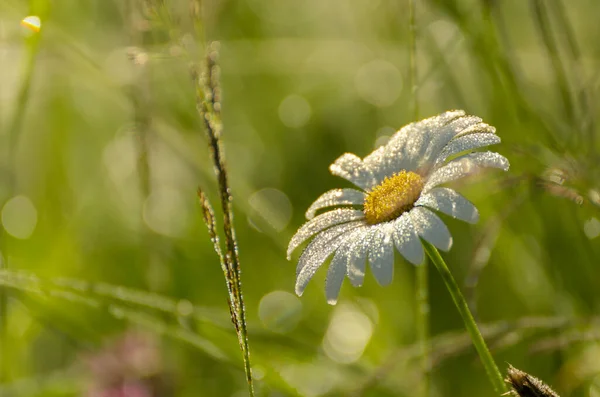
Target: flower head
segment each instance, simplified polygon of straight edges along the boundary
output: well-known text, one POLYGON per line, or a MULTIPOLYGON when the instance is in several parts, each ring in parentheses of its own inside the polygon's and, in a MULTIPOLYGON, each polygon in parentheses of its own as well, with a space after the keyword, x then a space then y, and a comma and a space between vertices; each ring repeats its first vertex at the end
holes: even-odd
POLYGON ((504 157, 494 152, 474 152, 475 149, 499 143, 500 139, 495 133, 495 128, 484 123, 478 117, 466 115, 464 111, 457 110, 444 113, 403 127, 390 140, 363 159, 349 153, 343 154, 330 167, 331 173, 353 182, 359 189, 344 188, 328 191, 318 198, 306 212, 307 222, 298 230, 289 243, 287 254, 289 259, 293 251, 310 238, 314 237, 302 253, 297 266, 296 294, 301 295, 309 281, 321 265, 333 255, 327 274, 326 291, 328 302, 335 305, 344 277, 348 277, 354 286, 362 286, 367 261, 379 285, 388 285, 393 279, 394 246, 406 260, 416 265, 423 263, 424 254, 420 238, 447 252, 452 244, 452 238, 445 224, 432 210, 438 211, 470 223, 477 222, 479 215, 473 204, 453 190, 439 185, 473 174, 483 167, 492 167, 507 170, 510 162, 504 157), (328 211, 315 216, 322 208, 328 211))

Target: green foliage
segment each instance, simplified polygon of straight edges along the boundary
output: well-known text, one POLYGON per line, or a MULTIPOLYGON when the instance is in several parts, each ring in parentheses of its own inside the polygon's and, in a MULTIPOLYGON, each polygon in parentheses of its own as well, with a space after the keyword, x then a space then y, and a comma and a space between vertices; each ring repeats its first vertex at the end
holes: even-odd
MULTIPOLYGON (((295 264, 285 260, 285 248, 311 202, 326 190, 348 185, 328 172, 329 163, 346 151, 363 156, 415 116, 411 104, 409 1, 157 0, 1 0, 0 7, 0 202, 2 268, 0 272, 0 395, 5 396, 84 396, 96 376, 89 363, 134 332, 144 331, 157 338, 161 384, 175 396, 239 396, 248 394, 242 358, 228 307, 228 291, 195 194, 199 185, 213 204, 221 200, 203 120, 198 116, 195 86, 189 65, 202 63, 208 42, 220 41, 222 136, 232 202, 256 396, 315 396, 326 395, 413 396, 423 378, 416 324, 415 267, 397 259, 393 285, 382 289, 368 273, 364 287, 355 290, 345 281, 337 307, 325 304, 322 270, 300 300, 293 295, 295 264), (37 34, 18 24, 26 15, 40 15, 43 27, 37 34)), ((465 296, 502 372, 506 362, 537 376, 563 396, 588 396, 598 392, 600 312, 600 134, 598 130, 597 21, 600 4, 593 0, 558 1, 429 0, 416 3, 416 71, 421 118, 459 107, 495 126, 503 143, 494 149, 512 161, 509 173, 488 173, 458 190, 478 206, 482 220, 473 226, 445 218, 455 243, 444 258, 465 296)), ((494 395, 441 278, 430 270, 431 395, 494 395)), ((218 207, 215 216, 219 228, 224 215, 218 207)))

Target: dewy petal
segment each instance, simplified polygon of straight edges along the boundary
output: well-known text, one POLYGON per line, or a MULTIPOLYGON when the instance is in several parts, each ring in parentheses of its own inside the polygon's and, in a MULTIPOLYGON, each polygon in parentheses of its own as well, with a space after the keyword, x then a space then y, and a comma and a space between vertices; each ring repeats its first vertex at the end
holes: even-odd
POLYGON ((385 223, 379 225, 373 234, 370 243, 369 258, 370 266, 375 278, 380 285, 383 286, 390 284, 393 278, 394 268, 394 256, 393 233, 392 223, 385 223))
POLYGON ((407 212, 393 222, 394 230, 394 234, 393 234, 395 246, 404 258, 415 265, 419 265, 423 263, 424 257, 423 247, 415 231, 412 221, 408 212, 407 212))
POLYGON ((288 261, 291 257, 291 253, 300 245, 312 236, 334 225, 352 221, 363 218, 364 216, 363 211, 345 208, 330 211, 319 215, 303 225, 290 240, 287 251, 287 255, 288 261))
POLYGON ((368 168, 372 170, 376 178, 379 183, 384 178, 400 170, 415 171, 417 162, 416 161, 420 154, 426 150, 428 142, 432 140, 432 136, 437 132, 445 125, 454 120, 465 115, 464 110, 446 112, 436 116, 406 125, 391 137, 387 144, 365 158, 364 163, 368 168))
MULTIPOLYGON (((335 304, 337 301, 343 280, 347 273, 348 264, 351 259, 355 258, 354 247, 357 242, 356 239, 361 240, 364 233, 368 226, 367 226, 352 230, 344 236, 344 241, 336 251, 328 269, 326 281, 326 296, 329 304, 335 304)), ((362 275, 364 276, 364 265, 363 267, 362 275)), ((365 262, 363 258, 363 263, 365 262)))
POLYGON ((477 152, 462 156, 451 161, 447 164, 435 170, 428 179, 422 193, 426 193, 434 187, 472 174, 478 171, 483 167, 490 167, 502 169, 506 171, 509 167, 509 162, 505 157, 497 153, 491 152, 477 152))
POLYGON ((372 173, 368 168, 364 166, 362 160, 356 155, 349 153, 345 153, 337 159, 335 161, 329 168, 332 174, 344 178, 359 187, 366 190, 372 185, 373 175, 372 173))
POLYGON ((422 174, 427 174, 445 146, 457 135, 481 123, 481 119, 474 116, 466 116, 463 111, 452 113, 455 117, 451 117, 444 114, 410 124, 399 131, 384 148, 383 161, 377 166, 372 165, 366 158, 365 163, 373 172, 378 183, 386 177, 401 170, 418 171, 422 174))
POLYGON ((369 248, 369 238, 372 228, 367 226, 361 230, 361 236, 358 236, 351 246, 348 254, 347 271, 348 278, 354 287, 358 287, 362 286, 364 279, 369 248))
POLYGON ((414 205, 417 206, 425 206, 439 211, 458 219, 471 223, 476 223, 480 217, 477 209, 473 204, 458 193, 451 189, 442 187, 438 187, 431 190, 427 193, 421 196, 414 205))
POLYGON ((466 128, 456 135, 455 138, 456 138, 470 134, 479 133, 490 133, 495 134, 496 132, 496 128, 487 124, 483 122, 479 123, 471 126, 467 128, 466 128))
POLYGON ((409 132, 414 133, 420 133, 417 131, 429 130, 439 128, 458 118, 466 115, 465 111, 461 110, 452 110, 440 114, 420 121, 409 124, 404 127, 390 138, 387 145, 397 145, 407 140, 410 134, 409 132))
POLYGON ((382 181, 385 176, 390 176, 388 175, 382 175, 385 166, 386 154, 386 146, 381 146, 374 151, 365 158, 363 162, 363 166, 371 173, 371 178, 366 185, 365 190, 370 190, 382 181))
POLYGON ((452 245, 452 238, 446 226, 440 218, 432 212, 423 207, 414 207, 409 213, 415 227, 417 234, 427 241, 443 251, 448 251, 452 245))
POLYGON ((347 263, 348 259, 346 251, 342 253, 342 249, 347 245, 342 245, 336 252, 329 266, 326 281, 326 296, 328 304, 334 305, 337 301, 343 280, 346 274, 347 263))
POLYGON ((471 151, 478 148, 500 143, 501 139, 494 133, 471 133, 473 134, 464 135, 454 139, 448 143, 448 144, 442 151, 435 164, 441 164, 449 157, 465 151, 471 151))
POLYGON ((327 192, 322 195, 310 206, 306 212, 306 219, 312 219, 315 215, 316 211, 328 207, 342 205, 362 205, 364 201, 365 195, 363 192, 353 189, 345 188, 347 189, 335 189, 327 192))
POLYGON ((317 270, 326 260, 344 241, 345 234, 356 227, 360 227, 363 223, 358 221, 332 227, 318 235, 304 250, 299 260, 297 267, 296 293, 301 296, 306 286, 317 270))

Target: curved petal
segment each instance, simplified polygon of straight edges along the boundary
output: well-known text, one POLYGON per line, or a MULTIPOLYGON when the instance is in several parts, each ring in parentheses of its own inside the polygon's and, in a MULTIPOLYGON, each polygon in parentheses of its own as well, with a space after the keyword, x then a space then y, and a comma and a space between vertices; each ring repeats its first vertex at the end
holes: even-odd
POLYGON ((394 242, 396 247, 403 257, 414 265, 422 265, 424 258, 424 252, 422 244, 416 232, 409 213, 402 214, 402 216, 394 221, 394 242))
POLYGON ((362 235, 355 240, 350 247, 347 265, 347 274, 351 284, 355 287, 360 287, 363 283, 366 269, 366 265, 369 249, 370 231, 373 229, 369 226, 366 226, 361 232, 362 235))
POLYGON ((433 171, 424 186, 423 193, 427 192, 436 186, 473 174, 478 171, 483 167, 490 167, 502 169, 506 171, 509 167, 509 162, 505 157, 497 153, 491 152, 477 152, 462 156, 433 171))
POLYGON ((330 171, 333 175, 341 177, 349 181, 359 187, 365 190, 369 188, 372 184, 373 176, 372 172, 368 168, 364 166, 362 160, 356 155, 349 153, 345 153, 337 159, 329 167, 330 171))
POLYGON ((291 253, 300 245, 315 234, 332 226, 364 218, 363 211, 344 208, 330 211, 322 214, 305 223, 295 234, 290 241, 287 251, 287 259, 291 259, 291 253))
POLYGON ((456 138, 461 137, 469 134, 480 133, 490 133, 495 134, 496 132, 496 128, 487 124, 483 122, 481 122, 466 128, 460 132, 454 137, 456 138))
POLYGON ((393 233, 392 223, 386 223, 384 224, 380 224, 370 240, 369 261, 371 269, 377 281, 381 286, 385 286, 391 283, 393 279, 394 267, 394 256, 393 233))
POLYGON ((322 195, 310 206, 306 212, 306 219, 312 219, 315 215, 316 211, 328 207, 342 205, 363 205, 365 195, 363 192, 353 189, 346 188, 344 189, 335 189, 327 192, 322 195))
POLYGON ((420 131, 425 130, 430 130, 439 128, 458 118, 466 115, 465 111, 461 110, 451 110, 429 118, 416 122, 411 123, 401 128, 397 133, 392 136, 388 142, 389 145, 397 145, 406 140, 408 135, 415 132, 414 130, 420 131))
POLYGON ((326 281, 326 296, 328 304, 335 305, 337 301, 346 272, 347 262, 348 258, 346 253, 342 253, 342 249, 344 246, 343 244, 336 252, 329 266, 326 281))
POLYGON ((464 116, 465 112, 461 110, 449 111, 433 117, 409 124, 403 127, 391 137, 387 144, 365 158, 364 163, 373 173, 378 183, 382 181, 385 177, 401 170, 413 171, 417 168, 416 161, 421 154, 426 150, 428 144, 439 130, 445 125, 452 121, 464 116))
POLYGON ((450 234, 446 226, 439 217, 429 210, 423 207, 414 207, 409 213, 417 233, 421 237, 438 248, 444 251, 448 251, 451 247, 453 242, 450 234))
POLYGON ((306 286, 317 270, 326 260, 340 245, 344 240, 344 235, 351 230, 362 225, 362 222, 353 222, 332 227, 318 235, 304 250, 299 260, 296 271, 297 277, 295 291, 300 296, 303 292, 306 286))
MULTIPOLYGON (((381 165, 376 169, 372 166, 375 178, 379 182, 385 177, 401 170, 416 171, 423 175, 427 175, 445 146, 455 137, 464 131, 481 124, 481 119, 474 116, 466 116, 463 111, 449 112, 414 123, 402 128, 384 147, 385 151, 381 165)), ((367 161, 365 158, 365 164, 370 166, 367 161)))
POLYGON ((428 193, 424 194, 415 202, 414 206, 425 206, 437 210, 453 217, 469 223, 476 223, 479 219, 479 214, 477 209, 471 202, 455 191, 448 188, 439 187, 431 190, 428 193))
POLYGON ((356 242, 362 240, 362 235, 369 226, 364 226, 354 230, 344 235, 344 241, 336 251, 328 269, 326 281, 326 295, 328 303, 332 305, 336 303, 341 287, 344 278, 347 272, 349 261, 355 257, 353 250, 356 242))
POLYGON ((449 157, 465 151, 471 151, 478 148, 500 143, 501 139, 494 133, 472 133, 472 134, 461 136, 450 141, 446 147, 442 151, 435 164, 441 164, 449 157))

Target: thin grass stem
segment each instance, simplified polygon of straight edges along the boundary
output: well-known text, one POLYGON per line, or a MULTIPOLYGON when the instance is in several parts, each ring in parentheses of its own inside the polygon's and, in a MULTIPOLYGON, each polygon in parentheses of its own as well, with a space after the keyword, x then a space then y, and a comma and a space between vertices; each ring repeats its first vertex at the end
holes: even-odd
POLYGON ((462 318, 466 328, 484 367, 487 375, 495 391, 498 395, 505 393, 507 389, 502 376, 492 356, 464 298, 455 280, 446 264, 436 248, 428 242, 423 241, 423 245, 428 255, 436 267, 443 279, 462 318))
MULTIPOLYGON (((225 249, 224 261, 221 259, 229 295, 229 301, 233 324, 234 324, 243 356, 245 373, 250 396, 254 396, 254 390, 251 369, 249 348, 244 301, 242 293, 240 264, 233 220, 232 196, 230 191, 221 138, 223 127, 221 120, 221 91, 219 83, 220 70, 217 64, 218 50, 218 43, 212 43, 208 48, 205 69, 201 78, 198 70, 194 75, 195 79, 199 113, 204 122, 218 184, 223 215, 223 225, 225 237, 225 249)), ((203 203, 205 218, 207 206, 203 203)))

